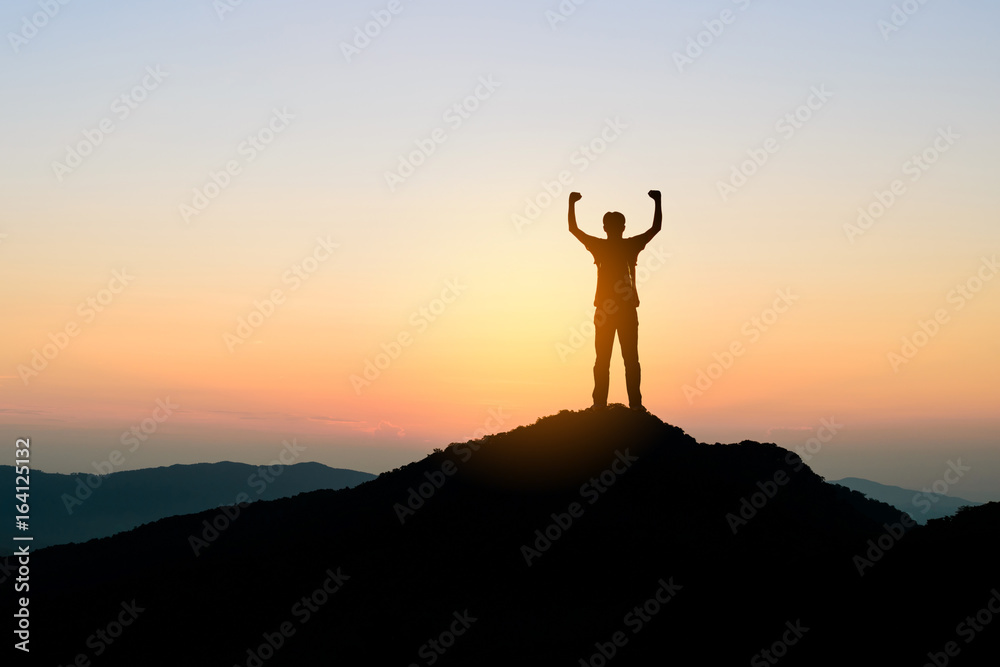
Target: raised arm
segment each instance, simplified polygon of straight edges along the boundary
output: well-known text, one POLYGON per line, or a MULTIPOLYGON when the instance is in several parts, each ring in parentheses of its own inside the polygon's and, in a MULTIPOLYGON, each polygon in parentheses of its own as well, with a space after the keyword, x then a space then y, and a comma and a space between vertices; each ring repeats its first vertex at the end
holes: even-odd
POLYGON ((569 195, 568 216, 569 230, 579 241, 585 245, 591 240, 596 239, 584 233, 579 229, 576 218, 575 207, 575 203, 581 199, 582 195, 577 192, 573 192, 569 195))
POLYGON ((642 239, 643 246, 649 242, 662 228, 662 218, 661 195, 660 191, 652 190, 647 194, 655 201, 655 207, 652 226, 645 232, 637 237, 642 239))

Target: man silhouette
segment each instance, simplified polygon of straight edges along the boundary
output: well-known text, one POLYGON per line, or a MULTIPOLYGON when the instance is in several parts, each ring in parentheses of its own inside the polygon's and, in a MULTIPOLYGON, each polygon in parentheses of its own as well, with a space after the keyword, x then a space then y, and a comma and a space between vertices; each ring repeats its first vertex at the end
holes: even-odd
POLYGON ((578 228, 574 206, 583 196, 577 192, 570 193, 568 216, 569 230, 592 254, 598 269, 598 281, 594 304, 596 308, 594 320, 596 357, 594 372, 593 410, 606 407, 609 387, 610 362, 616 331, 620 344, 625 367, 626 383, 630 409, 644 411, 640 390, 641 371, 638 356, 638 328, 637 309, 639 302, 635 281, 635 269, 638 255, 655 235, 662 229, 661 192, 652 189, 648 194, 656 202, 652 227, 638 236, 623 238, 626 217, 617 211, 604 214, 603 225, 608 238, 604 239, 585 234, 578 228))

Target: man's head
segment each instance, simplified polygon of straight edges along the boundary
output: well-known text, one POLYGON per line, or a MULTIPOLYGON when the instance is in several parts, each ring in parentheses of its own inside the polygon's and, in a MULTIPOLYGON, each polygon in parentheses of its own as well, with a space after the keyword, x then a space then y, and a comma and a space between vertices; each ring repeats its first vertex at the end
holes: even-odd
POLYGON ((619 212, 607 212, 603 218, 603 226, 608 238, 622 238, 626 223, 625 216, 619 212))

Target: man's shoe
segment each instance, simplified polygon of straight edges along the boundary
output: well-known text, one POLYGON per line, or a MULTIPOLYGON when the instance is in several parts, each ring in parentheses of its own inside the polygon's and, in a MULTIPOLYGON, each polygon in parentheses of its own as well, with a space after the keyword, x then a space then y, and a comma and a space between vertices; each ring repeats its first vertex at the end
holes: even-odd
POLYGON ((647 414, 650 414, 647 408, 640 404, 641 405, 634 406, 630 406, 630 409, 635 412, 647 414))

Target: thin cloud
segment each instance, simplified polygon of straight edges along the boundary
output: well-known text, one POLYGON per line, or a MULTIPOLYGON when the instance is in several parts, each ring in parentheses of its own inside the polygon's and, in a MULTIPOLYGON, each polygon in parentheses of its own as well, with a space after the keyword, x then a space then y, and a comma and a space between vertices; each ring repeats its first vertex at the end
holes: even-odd
POLYGON ((306 418, 312 421, 317 421, 336 424, 362 424, 366 422, 358 420, 338 418, 339 417, 319 416, 314 416, 306 418))
POLYGON ((0 408, 0 413, 12 414, 35 415, 47 415, 50 413, 44 410, 13 408, 0 408))
POLYGON ((383 420, 378 422, 376 427, 358 429, 370 433, 374 436, 379 437, 394 436, 398 438, 402 438, 405 437, 405 430, 404 428, 383 420))

